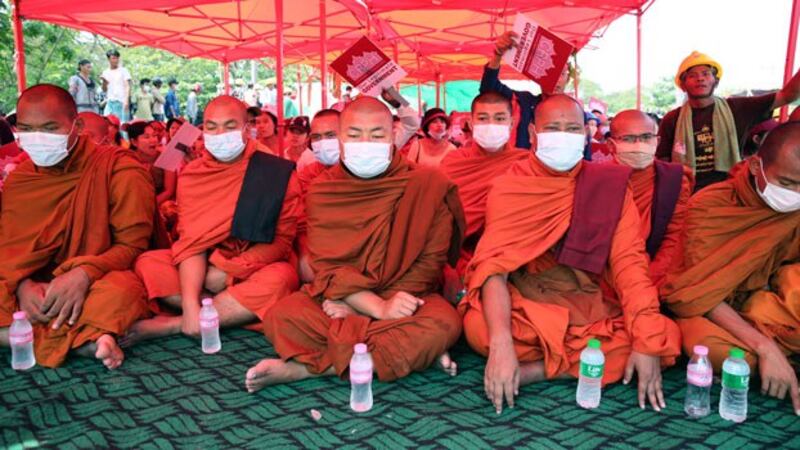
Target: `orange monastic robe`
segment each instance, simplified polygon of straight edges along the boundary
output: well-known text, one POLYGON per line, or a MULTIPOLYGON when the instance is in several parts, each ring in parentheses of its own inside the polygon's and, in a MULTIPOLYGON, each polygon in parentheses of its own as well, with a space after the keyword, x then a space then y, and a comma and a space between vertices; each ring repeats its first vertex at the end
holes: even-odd
POLYGON ((570 224, 577 176, 583 167, 583 161, 567 174, 550 171, 532 153, 528 159, 513 166, 507 174, 496 179, 487 202, 486 229, 467 270, 468 295, 458 307, 464 316, 465 335, 472 348, 486 357, 489 351, 488 331, 482 308, 481 289, 488 278, 497 274, 509 274, 508 286, 511 296, 511 328, 516 352, 520 362, 544 361, 546 377, 551 378, 567 373, 577 377, 580 353, 590 337, 601 339, 606 357, 605 384, 621 379, 630 351, 660 356, 664 365, 672 364, 680 352, 680 338, 677 326, 660 313, 657 292, 648 275, 647 263, 636 206, 631 193, 627 191, 619 221, 613 236, 607 267, 601 277, 558 264, 552 250, 566 233, 570 224))
MULTIPOLYGON (((655 286, 660 286, 675 257, 679 238, 686 215, 686 208, 694 186, 692 171, 684 166, 683 176, 680 194, 671 219, 659 249, 655 256, 650 263, 650 274, 655 286)), ((640 235, 646 243, 651 231, 651 216, 655 189, 656 173, 656 166, 652 165, 646 169, 633 171, 629 183, 632 191, 635 203, 640 215, 641 231, 640 235)))
POLYGON ((308 221, 308 243, 315 279, 300 291, 279 302, 264 323, 265 334, 283 360, 292 359, 306 365, 311 373, 322 373, 332 367, 340 377, 346 373, 354 344, 365 341, 371 352, 379 379, 392 380, 426 368, 459 339, 462 321, 453 307, 435 293, 442 267, 449 258, 454 263, 463 233, 463 216, 454 186, 437 170, 413 167, 397 153, 392 163, 382 176, 372 179, 358 179, 338 165, 327 170, 310 186, 306 202, 308 221), (426 300, 411 317, 393 320, 377 320, 357 313, 342 319, 330 319, 319 306, 324 299, 343 300, 348 295, 368 289, 386 300, 400 290, 426 300))
POLYGON ((732 335, 703 316, 722 302, 727 302, 762 333, 774 339, 787 354, 800 352, 800 250, 800 212, 778 213, 766 205, 754 189, 751 175, 746 169, 737 171, 732 178, 699 191, 689 203, 684 233, 680 243, 677 263, 661 289, 663 299, 679 318, 678 322, 684 337, 684 347, 689 354, 695 344, 709 346, 709 356, 718 371, 732 346, 746 349, 749 363, 755 364, 756 358, 754 351, 732 335))
POLYGON ((152 180, 146 169, 124 150, 111 147, 96 147, 86 135, 80 138, 66 161, 52 168, 38 168, 29 160, 22 162, 6 181, 0 223, 0 327, 8 327, 12 321, 12 313, 19 308, 15 292, 20 283, 27 278, 44 283, 79 266, 88 274, 91 282, 79 319, 74 326, 63 325, 59 330, 53 330, 46 324, 34 324, 34 343, 37 362, 43 366, 56 367, 63 362, 69 351, 96 340, 104 334, 122 335, 132 323, 147 313, 144 287, 130 269, 135 259, 147 246, 152 230, 155 198, 152 180))
POLYGON ((494 179, 503 174, 515 163, 527 158, 528 152, 513 147, 509 144, 501 151, 490 153, 480 148, 474 142, 471 146, 449 153, 442 162, 440 168, 457 186, 459 197, 463 207, 466 221, 465 241, 457 267, 460 276, 462 276, 471 257, 484 228, 486 211, 486 201, 491 186, 494 179))
POLYGON ((178 207, 178 227, 179 237, 170 250, 158 250, 145 253, 136 261, 136 272, 143 280, 151 300, 151 308, 158 311, 155 299, 180 295, 180 280, 177 266, 187 258, 207 252, 209 264, 215 266, 227 274, 227 290, 237 302, 261 319, 278 300, 297 289, 298 283, 292 246, 299 208, 300 188, 295 175, 290 178, 276 229, 274 240, 270 243, 256 243, 240 240, 230 236, 233 217, 250 157, 260 148, 252 139, 248 144, 243 157, 231 163, 219 162, 208 153, 188 164, 179 176, 177 193, 178 207))

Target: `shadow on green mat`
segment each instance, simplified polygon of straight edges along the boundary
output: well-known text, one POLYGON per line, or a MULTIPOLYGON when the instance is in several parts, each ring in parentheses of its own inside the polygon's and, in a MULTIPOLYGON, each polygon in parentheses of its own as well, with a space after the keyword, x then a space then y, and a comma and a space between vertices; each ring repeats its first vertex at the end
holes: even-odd
MULTIPOLYGON (((240 330, 223 332, 223 350, 217 355, 203 355, 198 342, 182 337, 153 341, 129 350, 123 367, 111 373, 94 360, 73 358, 63 367, 53 370, 38 368, 18 374, 10 369, 8 349, 0 350, 0 399, 0 448, 120 448, 124 449, 217 448, 414 448, 483 449, 517 447, 557 449, 625 448, 800 448, 800 419, 792 414, 789 404, 751 393, 749 420, 740 426, 721 420, 716 413, 698 421, 687 420, 682 410, 685 380, 682 366, 665 372, 664 388, 668 406, 663 413, 637 409, 635 387, 616 385, 604 391, 600 409, 591 412, 580 409, 574 402, 575 381, 558 381, 523 387, 516 407, 497 416, 482 393, 484 361, 460 344, 453 353, 459 364, 459 375, 451 379, 434 368, 391 384, 374 383, 375 406, 370 412, 358 415, 349 410, 349 384, 337 379, 315 379, 289 385, 270 387, 250 396, 244 389, 244 373, 253 363, 274 353, 261 334, 240 330), (309 414, 314 408, 323 416, 317 423, 309 414)), ((715 411, 720 389, 717 384, 711 396, 715 411)))

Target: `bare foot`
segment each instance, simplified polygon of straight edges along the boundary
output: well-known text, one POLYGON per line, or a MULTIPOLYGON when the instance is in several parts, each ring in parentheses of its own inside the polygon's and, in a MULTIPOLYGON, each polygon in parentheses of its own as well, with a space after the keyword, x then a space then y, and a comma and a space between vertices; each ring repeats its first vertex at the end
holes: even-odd
POLYGON ((120 338, 120 344, 123 348, 127 348, 145 340, 161 337, 180 333, 181 328, 181 316, 156 316, 152 318, 138 321, 131 326, 125 335, 120 338))
POLYGON ((102 361, 107 368, 112 370, 118 368, 124 360, 124 353, 117 344, 116 339, 111 334, 101 335, 95 342, 88 343, 75 350, 78 355, 86 357, 93 357, 102 361))
POLYGON ((341 319, 346 317, 357 313, 353 308, 346 303, 342 301, 337 301, 325 300, 322 305, 323 311, 332 319, 341 319))
POLYGON ((287 383, 304 379, 313 376, 308 371, 305 365, 292 361, 284 361, 280 359, 264 359, 247 370, 245 384, 248 392, 253 393, 268 385, 287 383))
POLYGON ((456 362, 452 359, 447 351, 438 357, 437 362, 437 366, 443 370, 447 374, 453 377, 457 375, 457 366, 456 362))

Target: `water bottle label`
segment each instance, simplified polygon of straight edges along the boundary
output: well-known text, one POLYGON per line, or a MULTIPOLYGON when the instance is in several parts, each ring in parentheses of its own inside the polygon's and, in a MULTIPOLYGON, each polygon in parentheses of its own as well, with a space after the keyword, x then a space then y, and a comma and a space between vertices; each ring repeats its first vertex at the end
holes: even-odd
POLYGON ((219 320, 218 318, 214 318, 212 319, 208 319, 200 320, 200 327, 203 328, 218 328, 219 324, 219 320))
POLYGON ((710 370, 700 370, 696 368, 689 366, 687 370, 687 380, 689 384, 700 387, 704 387, 711 386, 713 379, 713 372, 710 370))
POLYGON ((356 371, 350 370, 350 381, 358 384, 365 383, 369 383, 372 381, 373 371, 356 371))
POLYGON ((604 370, 604 365, 593 365, 582 362, 580 364, 580 375, 584 377, 591 378, 602 378, 604 370))
POLYGON ((749 375, 736 375, 723 371, 722 382, 723 387, 733 389, 747 389, 749 385, 749 375))
POLYGON ((33 341, 33 333, 34 332, 30 331, 23 334, 10 334, 9 339, 10 345, 26 344, 33 341))

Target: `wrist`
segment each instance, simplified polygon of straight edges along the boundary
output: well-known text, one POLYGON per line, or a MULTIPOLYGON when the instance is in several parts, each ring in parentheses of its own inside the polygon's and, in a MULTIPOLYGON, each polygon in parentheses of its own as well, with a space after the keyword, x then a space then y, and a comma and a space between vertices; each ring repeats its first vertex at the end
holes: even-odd
POLYGON ((513 339, 510 333, 501 333, 497 335, 490 336, 490 340, 489 344, 490 348, 500 348, 513 347, 513 339))

